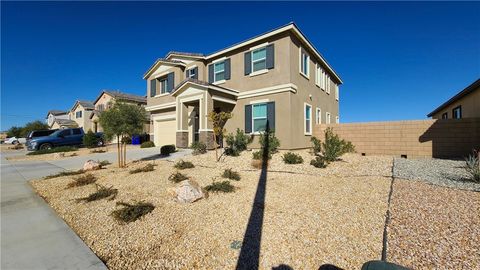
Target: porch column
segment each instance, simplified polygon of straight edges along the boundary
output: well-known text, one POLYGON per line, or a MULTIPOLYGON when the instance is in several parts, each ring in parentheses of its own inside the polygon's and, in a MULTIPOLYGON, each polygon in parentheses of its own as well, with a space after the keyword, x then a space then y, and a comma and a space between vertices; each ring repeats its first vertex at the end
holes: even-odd
POLYGON ((188 138, 188 108, 184 103, 180 102, 177 97, 177 120, 176 143, 176 147, 179 148, 187 148, 189 143, 188 138))
POLYGON ((213 101, 209 91, 206 91, 200 105, 200 116, 202 117, 201 126, 199 133, 199 141, 204 142, 208 149, 214 149, 213 126, 211 122, 208 117, 208 115, 213 109, 213 101))

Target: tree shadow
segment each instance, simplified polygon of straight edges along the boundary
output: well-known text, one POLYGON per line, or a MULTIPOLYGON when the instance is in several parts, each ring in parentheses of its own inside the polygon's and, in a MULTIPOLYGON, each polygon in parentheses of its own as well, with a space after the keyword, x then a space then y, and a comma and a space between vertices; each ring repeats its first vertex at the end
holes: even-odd
MULTIPOLYGON (((268 150, 262 150, 262 164, 261 171, 250 215, 245 233, 236 267, 236 269, 258 269, 259 265, 262 231, 264 216, 264 211, 266 192, 266 187, 268 163, 268 150)), ((266 138, 269 138, 268 134, 270 133, 269 125, 267 120, 266 138)), ((269 143, 267 139, 263 149, 269 149, 269 143)), ((292 269, 290 268, 277 268, 280 269, 292 269)))

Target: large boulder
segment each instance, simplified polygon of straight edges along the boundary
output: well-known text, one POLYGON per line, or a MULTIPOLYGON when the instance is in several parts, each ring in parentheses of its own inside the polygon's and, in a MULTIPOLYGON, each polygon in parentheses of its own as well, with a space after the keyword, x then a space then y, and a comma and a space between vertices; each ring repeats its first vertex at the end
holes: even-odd
POLYGON ((88 171, 101 169, 101 164, 98 162, 93 160, 89 160, 85 162, 83 168, 84 171, 88 171))
POLYGON ((181 182, 176 185, 176 187, 170 190, 171 194, 174 196, 177 201, 184 203, 191 203, 201 199, 205 197, 205 193, 202 190, 202 189, 197 182, 191 179, 189 179, 181 182))

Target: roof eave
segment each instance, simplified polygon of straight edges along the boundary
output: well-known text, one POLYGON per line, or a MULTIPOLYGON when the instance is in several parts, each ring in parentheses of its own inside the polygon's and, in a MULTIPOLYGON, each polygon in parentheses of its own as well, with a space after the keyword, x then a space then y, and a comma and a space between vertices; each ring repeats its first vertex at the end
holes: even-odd
POLYGON ((427 117, 431 117, 456 101, 471 93, 475 90, 479 88, 480 88, 480 78, 473 82, 473 83, 466 87, 458 93, 445 102, 439 106, 434 110, 428 114, 427 113, 427 117))

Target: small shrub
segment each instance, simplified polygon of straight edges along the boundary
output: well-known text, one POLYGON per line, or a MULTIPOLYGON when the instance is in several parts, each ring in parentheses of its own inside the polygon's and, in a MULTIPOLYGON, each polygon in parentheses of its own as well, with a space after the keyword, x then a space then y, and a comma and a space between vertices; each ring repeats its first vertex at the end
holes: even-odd
POLYGON ((84 133, 83 140, 83 145, 88 148, 93 148, 98 146, 99 139, 96 136, 94 132, 90 129, 89 129, 85 135, 84 133))
POLYGON ((265 149, 268 142, 268 150, 267 148, 269 155, 276 153, 277 151, 278 153, 278 149, 280 146, 280 142, 278 138, 276 137, 274 132, 270 131, 270 132, 261 133, 259 138, 259 142, 261 146, 262 149, 265 149))
POLYGON ((68 176, 76 175, 85 173, 86 172, 82 170, 79 170, 75 171, 64 171, 56 174, 45 176, 44 179, 50 179, 59 177, 68 176))
POLYGON ((193 150, 192 154, 195 155, 203 154, 207 153, 207 147, 205 143, 204 142, 196 141, 198 142, 193 142, 190 146, 193 150))
POLYGON ((73 182, 70 182, 67 186, 67 188, 69 188, 83 186, 95 183, 97 179, 96 178, 94 175, 90 174, 85 174, 85 175, 75 178, 73 182))
POLYGON ((314 166, 314 167, 321 168, 326 168, 328 163, 325 159, 324 157, 318 156, 314 158, 316 159, 311 160, 310 164, 314 166))
POLYGON ((100 149, 94 149, 89 152, 91 153, 104 153, 108 151, 101 149, 100 149))
POLYGON ((175 163, 174 167, 177 169, 183 170, 184 169, 194 168, 195 167, 192 162, 180 160, 176 163, 175 163))
POLYGON ((140 148, 148 148, 155 147, 155 146, 154 142, 150 141, 146 141, 142 143, 141 142, 140 148))
POLYGON ((39 150, 32 152, 27 153, 27 155, 38 155, 54 153, 61 152, 69 152, 78 150, 78 148, 70 146, 60 146, 62 147, 57 147, 50 149, 39 150))
POLYGON ((353 144, 351 142, 341 139, 340 139, 338 135, 334 134, 332 128, 327 128, 325 135, 325 141, 322 145, 321 153, 327 162, 331 162, 335 161, 342 155, 346 153, 355 151, 353 144))
POLYGON ((223 178, 227 178, 232 180, 239 181, 241 178, 239 173, 230 169, 225 169, 222 175, 223 178))
POLYGON ((480 160, 478 156, 478 152, 477 151, 473 151, 475 152, 466 159, 466 164, 465 168, 470 175, 470 180, 474 182, 480 182, 480 160))
POLYGON ((155 207, 151 203, 139 202, 132 204, 121 202, 117 202, 117 206, 122 206, 122 208, 113 211, 112 216, 118 221, 124 223, 128 223, 133 222, 145 215, 153 211, 155 207))
POLYGON ((320 140, 319 139, 315 137, 311 137, 311 141, 313 145, 313 149, 314 155, 316 155, 320 154, 322 147, 321 149, 322 144, 320 140))
POLYGON ((97 189, 97 191, 93 193, 86 197, 77 199, 77 203, 82 201, 86 202, 90 202, 107 198, 110 200, 116 199, 115 198, 118 193, 118 190, 111 187, 108 188, 100 185, 96 185, 97 189))
POLYGON ((300 155, 290 152, 286 152, 282 157, 283 161, 287 164, 299 164, 303 163, 303 159, 300 155))
POLYGON ((233 185, 231 185, 230 181, 225 181, 221 182, 214 182, 211 184, 205 187, 206 190, 210 192, 223 192, 227 193, 232 192, 236 189, 235 188, 233 185))
MULTIPOLYGON (((255 160, 262 160, 264 156, 263 151, 264 150, 259 150, 257 151, 256 151, 252 153, 254 161, 255 160)), ((272 158, 272 154, 270 153, 266 154, 268 155, 268 159, 271 159, 272 158)))
MULTIPOLYGON (((263 161, 261 160, 254 160, 256 159, 252 160, 251 164, 253 168, 258 169, 262 169, 264 165, 263 161)), ((266 165, 268 166, 268 161, 266 165)))
POLYGON ((160 148, 160 154, 164 156, 167 156, 176 151, 175 145, 171 144, 173 145, 165 145, 160 148))
POLYGON ((96 161, 101 165, 99 166, 104 167, 111 164, 112 163, 107 160, 102 160, 104 161, 96 161))
POLYGON ((170 175, 168 179, 173 182, 175 183, 179 183, 180 182, 188 179, 189 178, 185 175, 179 172, 175 172, 170 175))
POLYGON ((241 152, 247 149, 247 145, 251 143, 253 141, 253 137, 245 134, 243 131, 238 128, 237 127, 236 133, 235 135, 231 133, 227 135, 226 136, 226 143, 228 146, 225 150, 225 154, 231 156, 239 156, 241 152))
POLYGON ((151 163, 149 163, 142 167, 134 169, 129 171, 130 174, 134 174, 143 172, 147 172, 154 171, 154 167, 155 165, 151 163))

